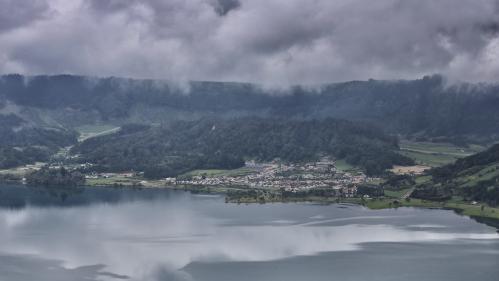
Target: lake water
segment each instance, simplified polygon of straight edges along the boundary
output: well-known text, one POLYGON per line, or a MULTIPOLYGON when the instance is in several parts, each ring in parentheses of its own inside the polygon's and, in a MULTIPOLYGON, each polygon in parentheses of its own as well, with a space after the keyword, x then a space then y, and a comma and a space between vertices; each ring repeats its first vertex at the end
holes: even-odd
POLYGON ((449 211, 405 208, 375 211, 352 205, 284 204, 250 205, 225 204, 223 196, 207 196, 162 190, 78 189, 71 192, 41 188, 31 188, 0 185, 0 281, 143 280, 160 281, 211 280, 215 281, 250 280, 294 281, 313 280, 408 280, 497 281, 499 277, 499 235, 495 229, 449 211))

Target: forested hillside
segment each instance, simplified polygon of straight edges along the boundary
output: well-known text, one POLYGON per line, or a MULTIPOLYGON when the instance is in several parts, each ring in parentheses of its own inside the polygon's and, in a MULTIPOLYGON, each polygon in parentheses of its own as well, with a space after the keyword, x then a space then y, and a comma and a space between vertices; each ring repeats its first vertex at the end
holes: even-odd
POLYGON ((363 168, 369 174, 378 174, 395 164, 413 164, 411 160, 397 153, 398 147, 397 138, 388 135, 380 130, 368 125, 332 119, 305 121, 293 121, 280 119, 240 118, 231 120, 217 119, 194 121, 179 121, 168 126, 152 127, 137 125, 124 126, 119 133, 90 139, 74 147, 71 152, 79 155, 79 161, 97 164, 96 169, 103 171, 123 171, 130 170, 145 171, 146 177, 154 178, 173 176, 195 169, 210 168, 229 169, 243 166, 245 160, 254 159, 261 161, 270 161, 278 158, 284 161, 299 162, 313 160, 322 155, 331 155, 363 168))
POLYGON ((413 195, 414 197, 426 199, 437 199, 441 200, 448 199, 454 196, 462 197, 467 200, 474 200, 495 205, 499 204, 499 143, 487 150, 471 156, 457 160, 454 164, 447 165, 442 167, 435 168, 430 171, 431 179, 429 182, 419 185, 413 195))
MULTIPOLYGON (((97 78, 67 75, 26 77, 19 75, 0 76, 0 131, 0 169, 45 160, 59 148, 76 142, 75 128, 83 125, 108 124, 119 126, 132 123, 145 125, 162 124, 161 128, 146 129, 143 137, 140 133, 133 141, 141 143, 142 138, 147 136, 148 141, 155 142, 156 135, 171 134, 172 127, 197 123, 199 119, 217 120, 222 124, 230 124, 233 119, 239 135, 225 135, 232 130, 216 131, 221 136, 213 142, 214 137, 199 140, 215 147, 220 143, 230 148, 234 144, 225 142, 224 137, 244 139, 254 137, 251 124, 242 124, 243 120, 250 123, 255 117, 278 120, 293 120, 293 125, 302 124, 298 131, 321 135, 314 126, 330 118, 364 122, 381 128, 391 134, 419 140, 447 141, 462 144, 469 142, 490 142, 499 136, 499 87, 495 85, 471 85, 447 86, 439 75, 411 81, 356 81, 309 87, 295 86, 285 90, 268 89, 257 85, 240 83, 204 82, 193 82, 181 84, 154 80, 137 80, 117 78, 97 78), (176 121, 190 121, 183 124, 176 121)), ((237 166, 242 157, 250 156, 265 159, 280 157, 289 160, 305 158, 325 148, 311 147, 308 142, 294 141, 293 145, 294 155, 288 153, 289 147, 283 147, 281 151, 260 155, 244 151, 230 156, 230 161, 213 158, 211 166, 237 166)), ((384 159, 368 158, 382 163, 374 165, 366 159, 349 159, 349 162, 363 166, 370 173, 378 173, 382 167, 388 167, 384 159)), ((136 157, 124 162, 121 168, 130 168, 132 163, 151 168, 148 163, 143 163, 137 158, 151 158, 137 153, 136 157)), ((255 139, 272 138, 282 133, 274 133, 275 129, 259 124, 262 135, 255 139)), ((201 153, 215 157, 214 151, 194 150, 193 163, 208 161, 196 159, 201 153)), ((344 134, 348 137, 352 132, 339 131, 334 134, 336 142, 339 135, 344 134)), ((343 157, 345 148, 339 149, 335 148, 333 152, 343 157)), ((354 141, 352 145, 366 146, 370 142, 366 140, 361 143, 354 141)), ((187 139, 184 143, 193 146, 200 145, 187 139)), ((251 147, 257 147, 261 152, 263 144, 254 143, 251 147)), ((331 135, 324 135, 324 142, 331 141, 331 135)), ((109 162, 118 162, 109 160, 103 166, 110 168, 109 162)), ((179 131, 192 133, 181 126, 179 131)), ((286 143, 282 139, 275 142, 282 145, 286 143)), ((170 159, 167 166, 176 165, 170 159)), ((182 168, 172 168, 176 172, 182 168)), ((369 126, 363 125, 363 131, 369 126)), ((120 134, 126 133, 126 127, 120 134)), ((196 167, 202 164, 191 164, 196 167)), ((377 143, 376 137, 372 142, 377 143)))
POLYGON ((116 78, 97 78, 67 75, 26 77, 18 75, 7 75, 0 78, 0 112, 14 112, 23 118, 39 123, 50 123, 71 127, 99 122, 128 123, 166 123, 177 120, 194 120, 207 117, 226 118, 249 116, 307 119, 320 119, 330 117, 351 120, 360 120, 376 124, 391 132, 421 139, 464 141, 471 139, 488 141, 499 134, 499 85, 463 84, 449 87, 439 75, 411 81, 356 81, 309 87, 295 86, 285 90, 268 89, 253 84, 210 82, 194 82, 179 84, 153 80, 136 80, 116 78))
POLYGON ((56 152, 59 148, 70 145, 75 143, 77 134, 72 131, 50 128, 32 127, 23 120, 13 114, 8 115, 0 115, 0 169, 9 168, 32 163, 36 161, 47 161, 52 154, 56 152))

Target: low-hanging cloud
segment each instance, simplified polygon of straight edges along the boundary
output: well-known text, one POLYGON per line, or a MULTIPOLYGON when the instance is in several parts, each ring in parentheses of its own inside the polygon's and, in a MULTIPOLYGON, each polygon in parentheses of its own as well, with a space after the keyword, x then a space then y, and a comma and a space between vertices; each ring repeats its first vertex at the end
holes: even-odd
POLYGON ((109 76, 143 77, 174 80, 210 80, 243 81, 284 84, 317 83, 371 78, 384 79, 413 78, 428 74, 440 73, 454 80, 475 81, 495 81, 499 75, 499 0, 421 0, 417 1, 387 0, 370 1, 366 0, 213 0, 30 0, 22 1, 0 0, 0 73, 46 74, 63 73, 109 76))

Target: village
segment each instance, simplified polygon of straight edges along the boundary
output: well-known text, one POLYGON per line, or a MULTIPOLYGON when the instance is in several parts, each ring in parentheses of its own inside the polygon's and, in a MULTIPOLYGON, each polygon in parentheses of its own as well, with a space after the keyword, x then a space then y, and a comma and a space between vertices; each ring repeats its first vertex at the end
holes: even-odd
POLYGON ((255 171, 251 173, 240 175, 215 175, 211 176, 202 174, 178 179, 170 178, 164 180, 171 184, 195 186, 228 186, 275 190, 280 190, 288 192, 299 192, 317 189, 327 189, 337 195, 341 195, 347 197, 354 197, 357 193, 357 187, 361 184, 377 181, 379 179, 369 177, 358 171, 342 171, 337 168, 334 160, 327 158, 322 158, 320 161, 300 164, 270 163, 257 163, 253 161, 246 162, 246 168, 255 171))
MULTIPOLYGON (((209 188, 214 187, 283 191, 293 193, 317 190, 326 190, 331 195, 345 197, 357 197, 357 188, 361 185, 378 182, 379 178, 368 177, 359 170, 339 169, 335 160, 328 157, 324 157, 315 162, 301 163, 286 163, 279 161, 275 161, 267 163, 261 163, 253 161, 247 161, 244 167, 236 170, 204 170, 194 171, 175 177, 156 180, 145 179, 142 172, 97 173, 97 172, 84 173, 86 184, 90 186, 127 186, 151 188, 183 188, 188 187, 192 189, 199 187, 209 188)), ((17 173, 22 175, 41 168, 41 164, 32 165, 17 169, 17 173)), ((82 171, 92 167, 90 163, 66 166, 69 170, 78 170, 82 171)), ((61 163, 53 163, 49 165, 52 170, 62 167, 61 163)), ((21 175, 22 182, 26 182, 25 178, 21 175)))

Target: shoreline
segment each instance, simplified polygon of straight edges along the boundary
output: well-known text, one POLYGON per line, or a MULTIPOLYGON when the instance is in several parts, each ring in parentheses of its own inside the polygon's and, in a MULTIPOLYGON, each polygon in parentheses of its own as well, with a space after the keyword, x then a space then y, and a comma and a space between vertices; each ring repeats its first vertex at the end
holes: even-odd
MULTIPOLYGON (((263 204, 286 203, 314 203, 327 205, 334 204, 353 204, 365 207, 371 210, 394 209, 407 207, 414 208, 451 210, 460 216, 465 216, 495 228, 499 231, 499 207, 492 207, 484 205, 475 205, 462 202, 441 202, 410 198, 403 199, 386 197, 374 198, 348 197, 329 197, 302 195, 294 196, 284 196, 273 190, 260 189, 241 186, 209 186, 187 185, 127 185, 106 184, 102 185, 82 185, 71 188, 116 188, 120 189, 124 188, 141 190, 142 189, 160 189, 180 191, 187 191, 193 194, 216 194, 225 196, 225 203, 230 204, 263 204)), ((13 184, 26 187, 34 187, 18 181, 2 181, 0 183, 13 184)))
MULTIPOLYGON (((367 199, 358 197, 343 198, 337 197, 305 196, 290 197, 276 196, 262 200, 255 197, 234 197, 234 192, 252 192, 257 191, 270 192, 266 190, 252 188, 220 186, 214 186, 210 187, 204 186, 184 186, 169 186, 161 187, 172 190, 187 191, 196 194, 219 194, 225 196, 225 203, 230 204, 262 204, 285 203, 314 203, 327 205, 334 204, 353 204, 365 207, 371 210, 394 209, 407 207, 408 208, 438 209, 445 210, 453 210, 457 215, 466 216, 475 220, 493 227, 499 231, 499 208, 487 206, 482 210, 480 205, 476 205, 454 202, 440 202, 410 198, 406 199, 396 198, 371 198, 367 199)), ((156 188, 154 187, 142 187, 145 188, 156 188)))

